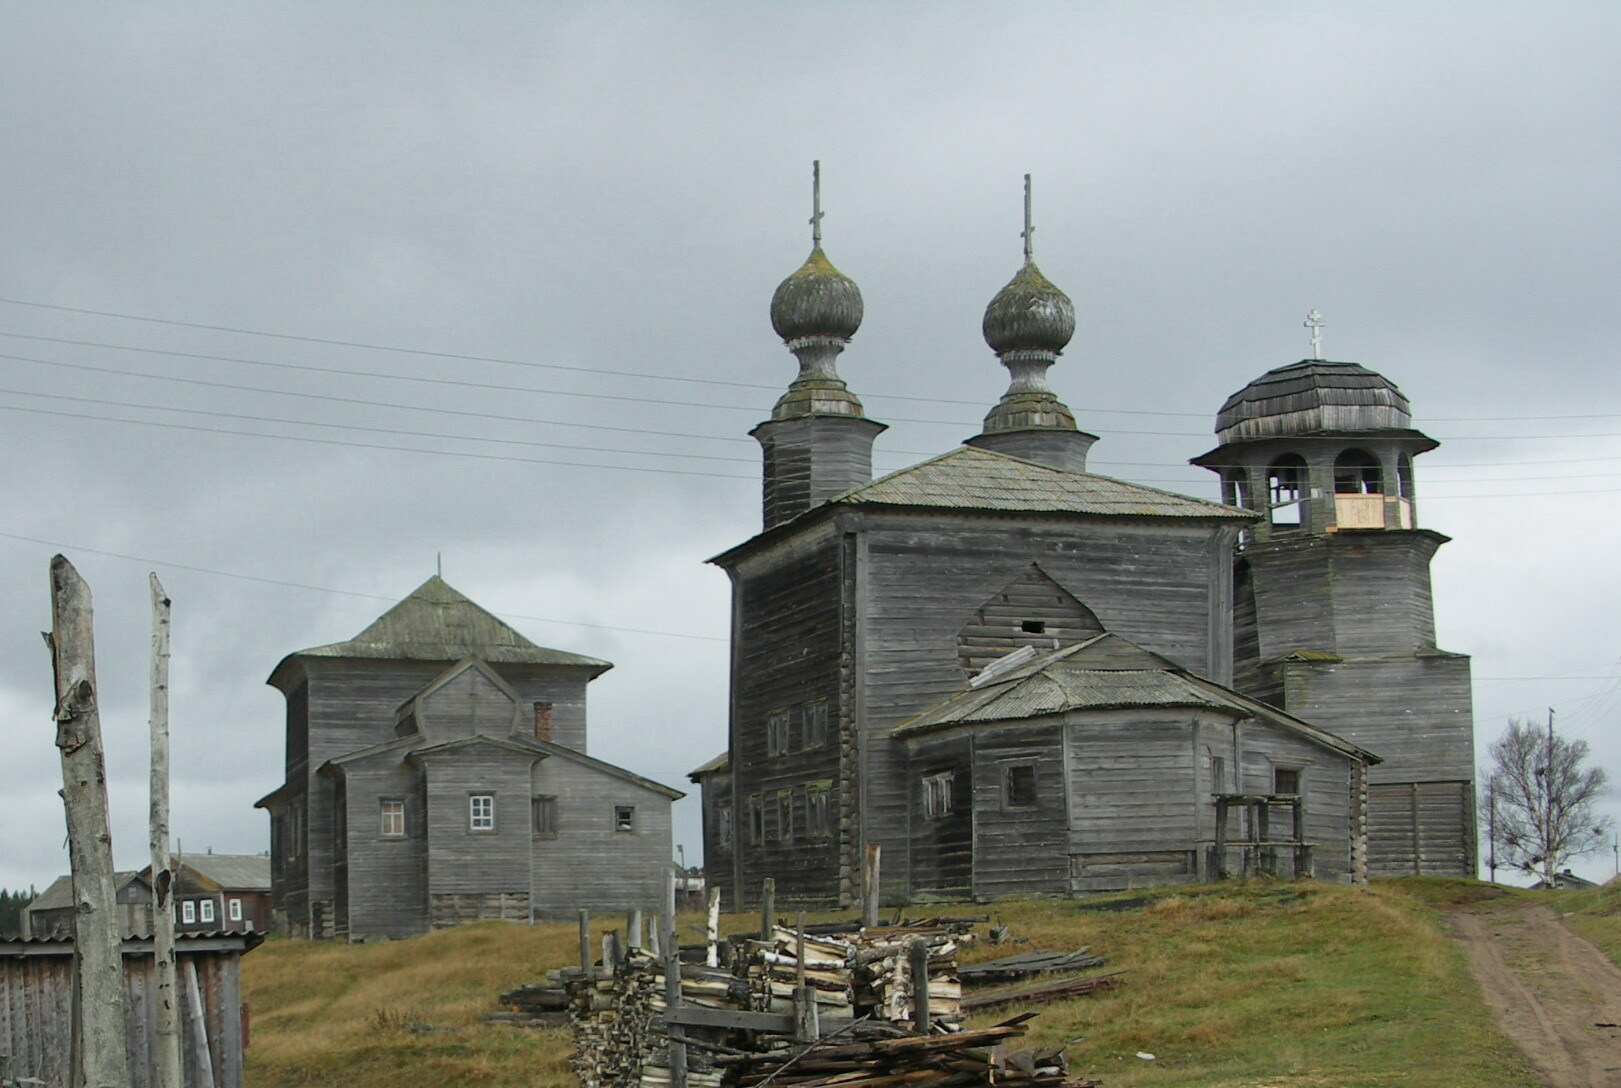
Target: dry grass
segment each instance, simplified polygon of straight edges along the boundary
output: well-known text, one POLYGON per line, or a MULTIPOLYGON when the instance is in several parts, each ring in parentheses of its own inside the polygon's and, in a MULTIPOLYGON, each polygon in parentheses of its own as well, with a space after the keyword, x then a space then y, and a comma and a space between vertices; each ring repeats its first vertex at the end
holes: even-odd
MULTIPOLYGON (((1505 1088, 1535 1084, 1515 1051, 1493 1031, 1458 951, 1443 939, 1435 907, 1482 895, 1473 882, 1395 882, 1364 890, 1311 884, 1255 883, 1158 894, 1119 912, 1087 909, 1107 900, 1018 902, 928 909, 993 914, 1027 942, 1011 947, 969 946, 965 959, 987 959, 1025 948, 1072 949, 1088 943, 1128 977, 1120 989, 1040 1007, 1030 1042, 1068 1045, 1073 1070, 1104 1079, 1111 1088, 1173 1084, 1180 1088, 1295 1088, 1407 1085, 1413 1088, 1505 1088)), ((248 1082, 256 1088, 342 1083, 348 1088, 410 1088, 415 1085, 569 1085, 566 1032, 482 1024, 497 994, 577 958, 577 932, 572 925, 515 926, 491 923, 400 942, 346 947, 274 940, 244 959, 245 988, 255 1011, 248 1082)), ((728 928, 752 929, 755 919, 736 915, 728 928)))

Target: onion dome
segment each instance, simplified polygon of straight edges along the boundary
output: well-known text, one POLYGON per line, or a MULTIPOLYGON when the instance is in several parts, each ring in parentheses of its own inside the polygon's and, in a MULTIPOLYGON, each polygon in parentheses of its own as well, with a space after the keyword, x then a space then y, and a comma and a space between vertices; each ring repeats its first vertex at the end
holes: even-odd
POLYGON ((1027 259, 1016 275, 993 298, 986 308, 982 323, 983 338, 998 356, 1010 351, 1033 350, 1058 354, 1074 336, 1076 322, 1074 307, 1070 298, 1043 275, 1032 260, 1027 259))
POLYGON ((838 271, 827 258, 820 245, 816 245, 803 265, 778 286, 771 301, 770 314, 774 330, 786 343, 808 338, 831 338, 848 341, 860 327, 863 315, 862 296, 855 282, 838 271))
POLYGON ((1308 359, 1268 371, 1228 398, 1217 415, 1216 432, 1221 443, 1312 434, 1411 430, 1412 422, 1410 403, 1391 380, 1356 363, 1308 359))

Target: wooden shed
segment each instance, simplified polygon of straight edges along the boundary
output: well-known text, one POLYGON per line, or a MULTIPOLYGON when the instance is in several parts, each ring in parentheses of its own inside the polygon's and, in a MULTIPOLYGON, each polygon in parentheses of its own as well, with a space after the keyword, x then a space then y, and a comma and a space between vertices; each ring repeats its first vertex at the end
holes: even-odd
MULTIPOLYGON (((68 938, 0 939, 0 1075, 11 1079, 36 1078, 48 1085, 65 1085, 69 1079, 75 942, 68 938)), ((249 934, 192 934, 176 940, 184 1077, 187 1087, 212 1083, 217 1088, 242 1088, 246 1032, 239 973, 240 956, 263 941, 261 935, 249 934)), ((155 1029, 153 944, 149 938, 134 937, 123 940, 124 976, 127 1007, 126 1046, 131 1088, 147 1088, 152 1082, 155 1029)))

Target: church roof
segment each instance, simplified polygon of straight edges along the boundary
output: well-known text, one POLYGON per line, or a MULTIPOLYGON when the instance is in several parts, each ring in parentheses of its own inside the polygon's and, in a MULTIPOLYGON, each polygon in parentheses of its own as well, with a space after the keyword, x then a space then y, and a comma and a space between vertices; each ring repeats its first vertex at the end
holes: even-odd
POLYGON ((939 456, 865 484, 831 500, 831 505, 897 505, 971 510, 1253 520, 1254 515, 1237 508, 1090 473, 1061 470, 1029 460, 965 445, 939 456))
POLYGON ((998 674, 986 670, 988 680, 952 696, 897 727, 894 735, 902 737, 949 728, 1030 719, 1072 711, 1165 707, 1206 708, 1270 722, 1325 747, 1377 763, 1378 757, 1323 729, 1184 670, 1118 635, 1105 633, 1067 647, 1032 656, 1022 664, 998 674))
POLYGON ((454 662, 473 656, 488 662, 576 666, 595 669, 598 674, 612 667, 608 661, 538 646, 435 575, 350 640, 298 651, 284 659, 272 676, 294 657, 405 659, 454 662))
POLYGON ((1216 431, 1221 443, 1255 439, 1332 432, 1404 431, 1412 429, 1411 405, 1393 381, 1355 362, 1307 359, 1268 371, 1228 398, 1218 413, 1216 431))

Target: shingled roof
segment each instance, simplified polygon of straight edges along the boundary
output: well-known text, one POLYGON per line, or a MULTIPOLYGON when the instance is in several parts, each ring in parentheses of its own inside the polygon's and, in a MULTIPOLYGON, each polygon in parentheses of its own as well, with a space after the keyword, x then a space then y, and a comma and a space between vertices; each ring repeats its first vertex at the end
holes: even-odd
POLYGON ((1099 475, 1058 469, 1021 458, 966 445, 853 489, 831 500, 830 505, 865 505, 917 506, 970 510, 1253 520, 1253 515, 1241 509, 1099 475))
POLYGON ((435 575, 350 640, 306 649, 289 654, 271 675, 295 657, 404 659, 452 662, 473 656, 487 662, 575 666, 595 669, 594 676, 612 667, 609 661, 538 646, 435 575))

